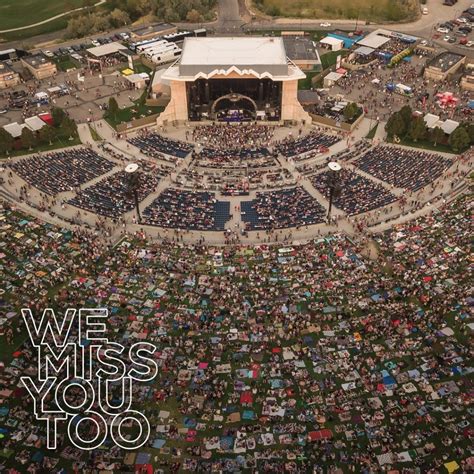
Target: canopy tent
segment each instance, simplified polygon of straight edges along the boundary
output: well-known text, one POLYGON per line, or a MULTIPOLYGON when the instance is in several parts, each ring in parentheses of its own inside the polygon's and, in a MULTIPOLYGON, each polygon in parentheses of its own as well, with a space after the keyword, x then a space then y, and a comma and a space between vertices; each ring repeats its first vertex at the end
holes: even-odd
POLYGON ((21 125, 16 122, 13 122, 2 127, 14 138, 19 138, 21 135, 23 128, 27 126, 25 124, 21 125))
POLYGON ((427 128, 431 129, 436 127, 438 124, 440 120, 440 117, 436 115, 428 113, 424 116, 424 118, 423 119, 425 123, 427 128))
POLYGON ((372 53, 376 50, 372 48, 367 46, 360 46, 353 52, 355 53, 362 56, 368 56, 372 54, 372 53))
POLYGON ((33 116, 25 119, 25 123, 30 130, 35 132, 39 130, 46 125, 44 121, 42 120, 37 116, 33 116))
POLYGON ((343 40, 341 39, 336 38, 328 36, 320 41, 320 44, 329 46, 330 47, 332 51, 337 51, 342 49, 344 44, 343 40))
POLYGON ((445 122, 440 125, 440 127, 446 134, 450 135, 459 126, 459 122, 457 122, 453 120, 447 119, 445 122))

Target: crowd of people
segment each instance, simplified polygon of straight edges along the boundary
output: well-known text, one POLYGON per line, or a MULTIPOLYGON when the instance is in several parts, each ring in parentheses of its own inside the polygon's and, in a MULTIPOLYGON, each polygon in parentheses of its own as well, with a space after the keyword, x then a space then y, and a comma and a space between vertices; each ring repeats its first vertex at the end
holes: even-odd
MULTIPOLYGON (((166 472, 339 472, 473 472, 474 460, 472 454, 471 361, 472 347, 471 245, 473 202, 471 195, 450 204, 436 213, 399 226, 376 237, 379 254, 372 260, 363 256, 368 243, 335 235, 302 245, 211 248, 149 242, 136 235, 109 249, 97 235, 57 228, 5 207, 0 222, 3 239, 0 272, 2 282, 0 330, 3 334, 0 412, 1 473, 73 472, 159 470, 166 472), (157 345, 158 378, 135 392, 133 407, 148 418, 152 435, 147 444, 137 451, 124 451, 107 440, 105 449, 87 451, 74 448, 66 435, 59 437, 56 451, 45 450, 46 424, 42 421, 32 422, 32 401, 25 389, 19 387, 19 377, 33 373, 38 364, 20 315, 20 308, 31 308, 36 315, 49 306, 61 312, 80 303, 92 307, 106 307, 109 311, 108 338, 128 347, 143 337, 157 345)), ((46 407, 53 408, 53 399, 45 399, 46 407)))
POLYGON ((155 158, 162 158, 163 154, 178 158, 184 158, 195 148, 191 144, 181 141, 168 138, 153 132, 146 131, 134 137, 128 139, 129 143, 139 148, 141 152, 148 156, 155 158))
POLYGON ((110 161, 99 155, 92 150, 87 148, 75 148, 75 149, 58 152, 40 154, 12 162, 10 166, 15 172, 29 184, 46 193, 53 196, 61 192, 72 191, 89 181, 112 170, 114 164, 110 161))
POLYGON ((330 135, 319 130, 316 129, 305 135, 296 137, 290 137, 278 143, 275 148, 279 153, 288 158, 303 154, 307 152, 317 150, 324 151, 342 139, 338 134, 330 135))
POLYGON ((225 223, 230 219, 229 211, 230 207, 229 202, 218 201, 213 193, 186 191, 172 188, 168 188, 159 195, 143 212, 143 224, 152 225, 167 228, 193 230, 204 230, 211 231, 224 230, 225 223))
POLYGON ((270 147, 274 136, 275 127, 265 125, 238 123, 240 124, 229 124, 227 125, 216 125, 218 124, 196 126, 192 131, 186 131, 186 139, 188 140, 192 137, 193 141, 209 148, 216 148, 220 150, 232 150, 250 148, 270 147))
MULTIPOLYGON (((339 192, 334 195, 334 205, 341 209, 349 215, 354 215, 370 211, 387 205, 397 200, 397 197, 389 191, 381 184, 368 179, 353 171, 342 169, 339 180, 339 192)), ((315 175, 310 178, 311 184, 327 198, 330 196, 330 190, 328 184, 329 170, 315 175)))
POLYGON ((412 191, 416 191, 426 186, 434 181, 438 178, 452 165, 453 161, 438 154, 405 148, 381 145, 370 150, 354 161, 354 165, 377 178, 390 184, 396 187, 412 191))
MULTIPOLYGON (((125 171, 120 171, 77 193, 68 203, 76 207, 95 213, 99 215, 116 219, 133 209, 135 205, 134 195, 134 191, 130 186, 129 177, 125 171)), ((139 202, 143 200, 156 189, 160 180, 158 176, 139 172, 136 189, 139 202)))
POLYGON ((324 222, 325 214, 325 209, 303 188, 299 186, 293 188, 266 192, 258 192, 255 200, 241 202, 242 220, 245 224, 247 230, 268 230, 302 226, 316 224, 324 222))

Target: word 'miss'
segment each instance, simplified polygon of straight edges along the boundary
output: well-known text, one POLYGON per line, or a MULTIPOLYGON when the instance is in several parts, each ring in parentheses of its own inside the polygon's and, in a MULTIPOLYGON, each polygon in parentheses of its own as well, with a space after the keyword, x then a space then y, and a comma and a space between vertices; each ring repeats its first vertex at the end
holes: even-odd
POLYGON ((33 400, 36 419, 46 421, 47 427, 47 449, 57 449, 58 421, 68 421, 67 430, 70 441, 79 449, 92 450, 102 445, 109 433, 114 442, 123 449, 137 449, 146 443, 150 435, 150 424, 142 413, 132 409, 132 382, 151 382, 157 375, 158 367, 153 357, 157 347, 147 342, 139 342, 131 345, 127 352, 123 345, 107 340, 105 321, 109 315, 107 309, 68 309, 60 321, 52 309, 45 309, 40 320, 36 321, 30 309, 22 309, 22 315, 32 344, 38 353, 37 379, 27 376, 20 378, 33 400), (138 435, 132 438, 121 431, 124 425, 138 425, 138 435), (113 396, 113 391, 119 389, 120 397, 113 396), (120 404, 112 404, 118 399, 120 404))

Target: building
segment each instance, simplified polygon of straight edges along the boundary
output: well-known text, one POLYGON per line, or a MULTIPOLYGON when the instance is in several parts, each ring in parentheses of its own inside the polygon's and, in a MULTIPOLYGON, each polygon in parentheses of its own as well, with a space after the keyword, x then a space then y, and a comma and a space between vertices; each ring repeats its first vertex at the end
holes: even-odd
POLYGON ((424 73, 424 78, 436 81, 443 81, 452 76, 464 63, 466 58, 462 55, 450 52, 444 52, 427 62, 424 73))
POLYGON ((21 62, 31 73, 36 79, 44 79, 53 76, 57 73, 57 69, 56 64, 47 59, 43 56, 38 54, 38 55, 29 56, 21 58, 21 62))
POLYGON ((167 23, 160 23, 138 28, 132 31, 131 32, 131 37, 134 42, 150 39, 156 36, 161 36, 178 32, 177 31, 177 27, 175 25, 167 23))
POLYGON ((19 74, 15 71, 6 63, 0 62, 0 89, 4 89, 16 86, 21 82, 19 74))
POLYGON ((171 97, 167 107, 158 119, 158 124, 168 120, 188 121, 208 119, 222 121, 239 121, 252 120, 287 121, 310 120, 310 116, 304 111, 297 99, 298 80, 305 78, 305 74, 287 56, 282 37, 227 37, 223 38, 185 38, 181 57, 166 70, 160 79, 169 82, 171 97))
POLYGON ((288 57, 297 67, 303 70, 312 70, 321 67, 321 60, 315 42, 309 37, 303 36, 287 35, 283 37, 284 46, 288 57))

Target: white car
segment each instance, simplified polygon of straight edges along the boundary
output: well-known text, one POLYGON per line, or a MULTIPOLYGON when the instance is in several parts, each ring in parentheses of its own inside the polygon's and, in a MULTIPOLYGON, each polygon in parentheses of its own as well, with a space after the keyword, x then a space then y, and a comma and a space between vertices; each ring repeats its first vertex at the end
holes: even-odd
POLYGON ((324 27, 325 28, 331 27, 331 24, 328 22, 322 22, 324 23, 320 23, 320 27, 324 27))
POLYGON ((462 23, 466 23, 469 21, 466 18, 462 17, 461 17, 457 19, 457 22, 462 23))
POLYGON ((441 27, 437 29, 438 32, 446 34, 447 33, 449 33, 449 29, 447 28, 441 27))
POLYGON ((96 45, 96 47, 101 45, 101 44, 100 42, 96 40, 92 40, 91 42, 95 47, 96 45))
POLYGON ((474 41, 468 41, 465 46, 468 47, 473 47, 474 45, 474 41))
POLYGON ((51 58, 55 56, 54 55, 50 50, 47 50, 43 51, 43 54, 47 57, 51 58))
POLYGON ((443 41, 448 42, 450 40, 450 36, 448 35, 447 35, 443 37, 443 41))

